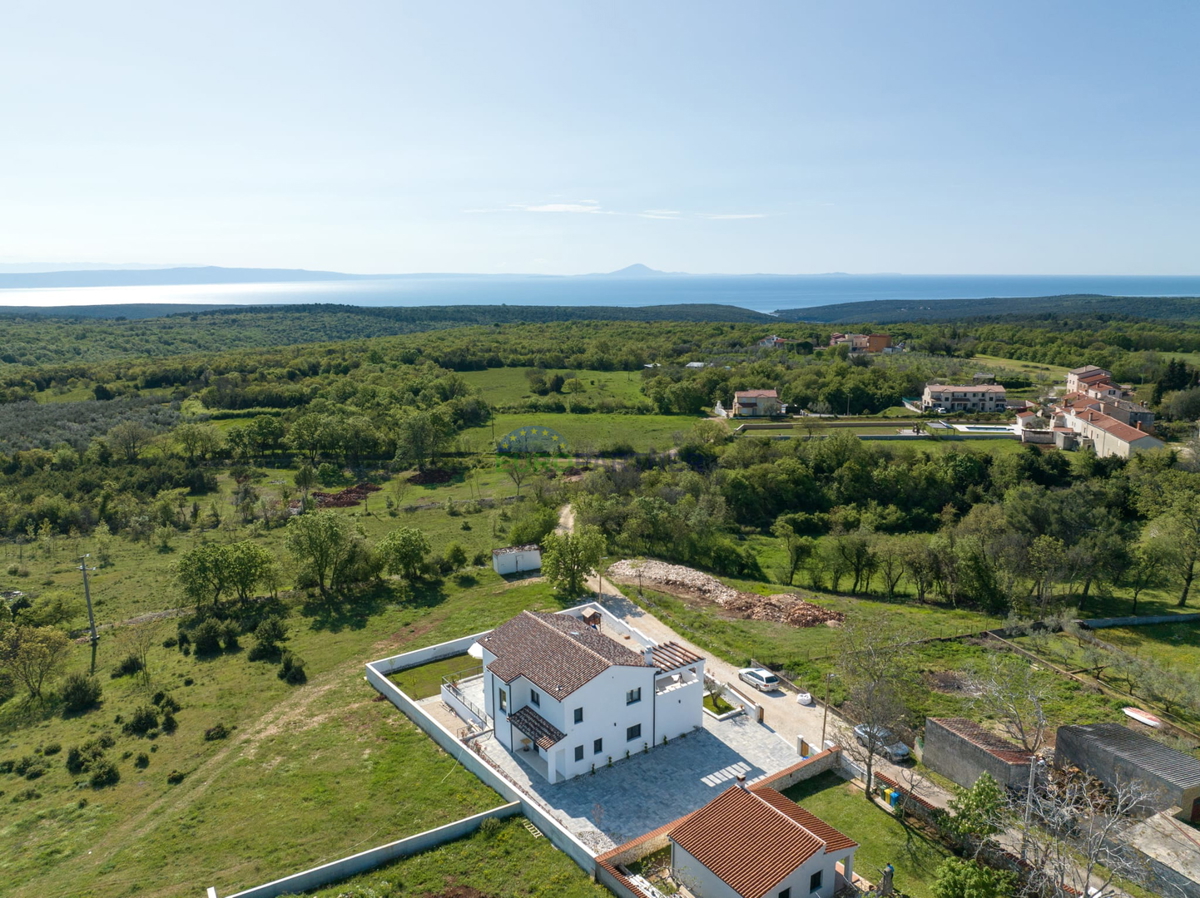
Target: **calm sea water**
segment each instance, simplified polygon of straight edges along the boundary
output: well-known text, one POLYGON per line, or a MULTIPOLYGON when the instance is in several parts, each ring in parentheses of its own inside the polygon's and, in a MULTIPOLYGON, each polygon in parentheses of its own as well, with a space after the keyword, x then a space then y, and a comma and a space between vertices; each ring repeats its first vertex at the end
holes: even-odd
POLYGON ((63 306, 138 303, 271 304, 334 303, 367 306, 407 306, 485 304, 593 306, 636 306, 687 303, 715 303, 733 305, 761 312, 872 300, 958 299, 1043 296, 1081 293, 1132 296, 1200 296, 1200 276, 991 276, 829 275, 661 276, 636 278, 590 277, 415 275, 325 282, 172 286, 0 289, 0 306, 63 306))

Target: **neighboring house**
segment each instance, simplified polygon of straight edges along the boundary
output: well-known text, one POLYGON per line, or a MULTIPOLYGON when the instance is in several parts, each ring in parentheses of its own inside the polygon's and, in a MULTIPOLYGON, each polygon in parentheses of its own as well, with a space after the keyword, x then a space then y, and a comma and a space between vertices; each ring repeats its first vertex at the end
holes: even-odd
POLYGON ((510 751, 528 752, 529 763, 551 783, 574 777, 682 735, 702 725, 704 659, 674 643, 625 644, 602 631, 600 621, 573 616, 526 611, 477 640, 483 654, 485 714, 493 720, 496 739, 510 751))
POLYGON ((963 718, 926 718, 922 763, 966 789, 972 787, 983 772, 989 773, 1000 785, 1020 789, 1028 788, 1031 754, 1018 746, 986 730, 974 721, 963 718))
POLYGON ((972 378, 973 384, 995 384, 995 375, 992 373, 985 373, 982 372, 973 374, 972 378))
POLYGON ((540 547, 536 544, 523 545, 492 549, 493 567, 497 574, 508 575, 540 569, 542 565, 540 547))
POLYGON ((786 345, 788 341, 775 335, 771 335, 758 341, 757 346, 761 348, 766 348, 777 349, 782 348, 786 345))
POLYGON ((1117 456, 1128 459, 1136 453, 1165 447, 1165 443, 1147 432, 1140 421, 1134 425, 1127 424, 1096 409, 1095 401, 1076 397, 1055 408, 1055 425, 1069 429, 1076 437, 1080 444, 1090 444, 1098 457, 1117 456))
POLYGON ((842 881, 852 881, 853 859, 858 844, 770 787, 748 788, 742 783, 730 788, 702 808, 680 821, 670 833, 672 878, 697 898, 832 898, 842 881), (844 872, 838 875, 835 864, 842 862, 844 872))
POLYGON ((782 409, 777 390, 748 390, 735 392, 732 411, 733 417, 761 417, 778 415, 782 413, 782 409))
POLYGON ((1082 392, 1094 383, 1111 380, 1112 375, 1111 371, 1095 366, 1084 366, 1069 371, 1066 380, 1067 392, 1082 392))
POLYGON ((694 361, 686 363, 685 368, 692 369, 702 369, 708 367, 708 363, 700 361, 694 361))
POLYGON ((1144 809, 1155 812, 1179 807, 1178 817, 1200 823, 1200 759, 1173 749, 1156 740, 1116 723, 1100 723, 1059 727, 1056 734, 1054 764, 1059 767, 1076 766, 1111 788, 1132 786, 1145 791, 1144 809))
POLYGON ((831 348, 843 344, 848 345, 851 352, 857 352, 878 353, 886 351, 892 347, 892 337, 887 334, 851 334, 833 333, 829 344, 831 348))
POLYGON ((1004 386, 992 385, 955 385, 931 384, 925 387, 922 399, 922 408, 926 410, 944 408, 950 412, 968 411, 973 412, 1002 412, 1006 410, 1006 392, 1004 386))

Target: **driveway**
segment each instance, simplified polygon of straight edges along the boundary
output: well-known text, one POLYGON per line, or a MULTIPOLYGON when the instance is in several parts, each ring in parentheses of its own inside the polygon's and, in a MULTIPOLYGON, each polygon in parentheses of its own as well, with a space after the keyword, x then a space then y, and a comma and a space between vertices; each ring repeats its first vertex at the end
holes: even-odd
POLYGON ((743 715, 720 722, 705 716, 703 728, 668 744, 597 769, 595 775, 583 775, 552 786, 523 759, 521 753, 510 754, 490 735, 480 740, 488 758, 587 845, 599 853, 659 827, 706 804, 743 776, 749 783, 793 765, 800 759, 792 747, 772 731, 743 715))

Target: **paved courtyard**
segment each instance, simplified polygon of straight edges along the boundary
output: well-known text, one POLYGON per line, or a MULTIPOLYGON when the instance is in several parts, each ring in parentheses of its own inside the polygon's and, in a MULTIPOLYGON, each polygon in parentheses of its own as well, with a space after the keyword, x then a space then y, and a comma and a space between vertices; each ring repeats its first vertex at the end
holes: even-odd
POLYGON ((717 722, 706 715, 703 728, 664 746, 614 762, 613 767, 599 766, 594 775, 583 775, 551 786, 519 753, 510 754, 490 734, 481 740, 485 753, 493 762, 594 851, 601 852, 663 825, 706 804, 744 775, 749 783, 795 764, 799 759, 796 750, 771 729, 743 715, 717 722))

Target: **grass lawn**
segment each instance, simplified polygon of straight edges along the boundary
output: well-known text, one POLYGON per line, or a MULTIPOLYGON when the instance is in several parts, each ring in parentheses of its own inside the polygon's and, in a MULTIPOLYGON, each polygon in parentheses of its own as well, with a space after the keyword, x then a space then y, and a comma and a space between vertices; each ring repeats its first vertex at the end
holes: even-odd
MULTIPOLYGON (((301 597, 291 599, 288 647, 307 662, 308 684, 297 687, 285 685, 270 662, 248 662, 245 648, 202 661, 159 644, 175 631, 175 620, 148 623, 101 637, 97 674, 105 690, 100 708, 72 717, 14 699, 0 706, 0 761, 33 756, 48 768, 36 781, 0 774, 5 812, 0 824, 0 879, 5 897, 171 895, 211 884, 223 895, 495 806, 500 798, 468 773, 363 682, 363 662, 494 626, 525 608, 558 608, 547 585, 536 582, 508 584, 487 568, 470 574, 471 586, 451 580, 408 593, 386 586, 336 610, 306 605, 301 597), (117 741, 106 753, 122 775, 117 785, 96 790, 64 768, 68 749, 106 731, 117 741), (120 724, 158 688, 179 700, 178 732, 152 740, 123 734, 120 724), (129 634, 142 630, 152 634, 150 690, 128 677, 110 678, 129 634), (206 742, 203 732, 219 722, 233 729, 229 738, 206 742), (175 769, 186 775, 181 783, 168 785, 167 774, 175 769), (49 758, 36 752, 55 742, 63 747, 49 758), (135 764, 139 752, 150 760, 144 770, 135 764), (186 851, 188 864, 176 861, 186 851)), ((72 662, 77 669, 88 664, 88 648, 80 645, 72 662)))
MULTIPOLYGON (((638 372, 546 369, 546 377, 561 373, 566 379, 579 378, 585 389, 580 393, 566 393, 554 396, 569 403, 573 399, 581 399, 592 405, 606 399, 632 404, 648 401, 641 391, 642 380, 638 372)), ((479 389, 484 399, 492 406, 500 409, 532 399, 543 399, 531 392, 526 372, 534 369, 507 368, 462 372, 461 377, 470 385, 479 389)))
POLYGON ((727 713, 734 710, 734 706, 721 697, 713 694, 705 693, 703 700, 703 707, 713 713, 719 715, 727 713))
POLYGON ((564 854, 553 847, 546 838, 536 839, 523 827, 523 817, 505 820, 498 832, 490 836, 480 833, 398 861, 376 870, 306 894, 315 898, 398 898, 412 896, 435 898, 445 895, 460 894, 456 890, 474 889, 488 898, 524 898, 535 895, 552 895, 558 898, 610 898, 610 893, 601 885, 591 882, 588 876, 564 854))
POLYGON ((482 673, 482 662, 463 654, 399 672, 388 677, 407 695, 418 699, 440 694, 443 676, 456 676, 464 678, 482 673))
POLYGON ((687 416, 602 414, 501 413, 494 416, 494 424, 464 430, 465 437, 480 446, 493 446, 493 433, 496 439, 522 427, 536 425, 552 429, 565 438, 570 453, 587 454, 617 443, 628 443, 637 451, 646 451, 653 448, 663 452, 678 445, 677 435, 685 433, 704 418, 687 416))
POLYGON ((831 771, 803 781, 785 790, 784 794, 832 826, 859 843, 854 862, 855 872, 876 884, 882 876, 882 868, 891 863, 895 868, 894 886, 915 898, 931 898, 937 867, 953 853, 939 842, 931 839, 920 830, 906 825, 887 811, 867 802, 861 789, 831 771))
POLYGON ((1065 382, 1066 376, 1069 369, 1059 366, 984 355, 975 355, 973 360, 995 369, 998 376, 1008 373, 1018 374, 1036 382, 1041 378, 1048 378, 1058 382, 1065 382))

